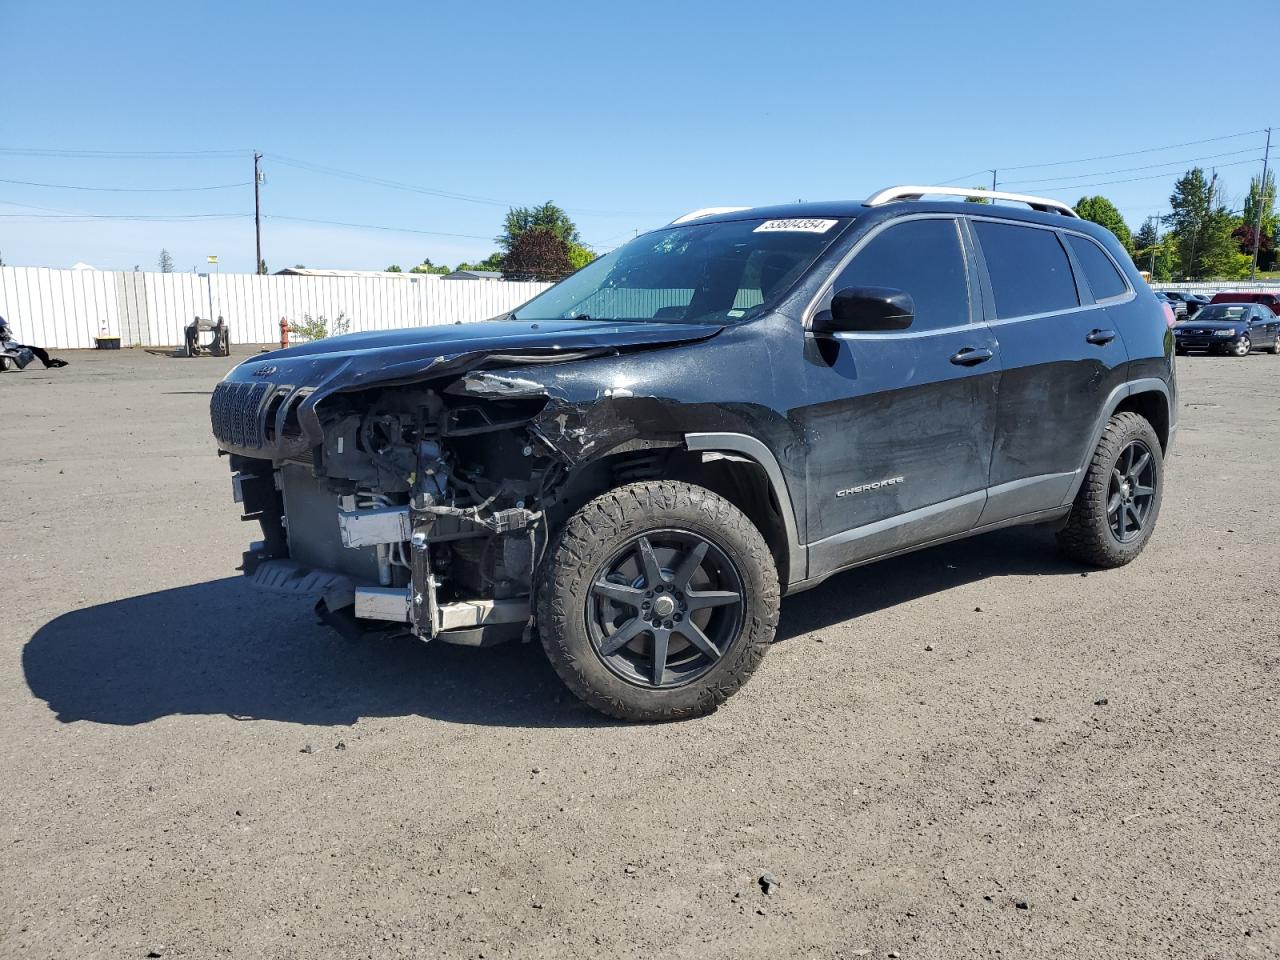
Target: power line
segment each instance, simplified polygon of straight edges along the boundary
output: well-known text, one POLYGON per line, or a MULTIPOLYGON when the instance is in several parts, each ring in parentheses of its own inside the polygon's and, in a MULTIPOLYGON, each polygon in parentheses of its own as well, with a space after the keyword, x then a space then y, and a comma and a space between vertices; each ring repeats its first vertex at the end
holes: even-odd
POLYGON ((7 179, 0 179, 0 183, 54 189, 103 192, 156 193, 211 191, 246 187, 253 185, 249 182, 188 187, 102 187, 82 185, 56 184, 7 179))
MULTIPOLYGON (((510 208, 522 205, 514 201, 469 194, 422 186, 322 165, 275 154, 264 154, 266 159, 309 172, 445 199, 510 208)), ((566 211, 579 215, 611 217, 630 217, 644 215, 633 211, 610 211, 572 207, 566 211)))
POLYGON ((294 222, 338 226, 359 229, 365 229, 416 234, 431 236, 491 241, 493 237, 423 230, 412 228, 382 225, 355 223, 314 218, 310 218, 272 214, 263 214, 264 219, 280 220, 294 222))
POLYGON ((1260 129, 1221 136, 1138 150, 1070 160, 1066 160, 1015 166, 1001 166, 1000 170, 1023 170, 1090 162, 1153 153, 1182 147, 1233 139, 1241 137, 1261 134, 1265 131, 1260 129))
POLYGON ((62 222, 66 223, 104 221, 140 221, 171 222, 245 218, 251 215, 244 213, 160 214, 115 214, 109 215, 68 213, 62 214, 22 213, 0 213, 0 216, 11 222, 17 221, 40 222, 62 222))
MULTIPOLYGON (((1047 193, 1081 190, 1096 187, 1166 178, 1170 176, 1169 172, 1146 176, 1090 183, 1040 187, 1034 184, 1024 187, 1024 189, 1036 189, 1047 193)), ((1222 164, 1217 164, 1216 167, 1221 168, 1260 162, 1262 157, 1254 157, 1248 159, 1222 164)))
POLYGON ((166 151, 114 151, 14 148, 5 147, 0 149, 0 155, 58 158, 67 159, 122 159, 133 160, 144 159, 167 160, 218 159, 234 157, 242 157, 252 152, 247 150, 166 151))
POLYGON ((1174 167, 1184 164, 1193 163, 1256 152, 1256 147, 1250 147, 1245 149, 1181 160, 1124 168, 1091 172, 1084 174, 1044 178, 1038 180, 1022 181, 1005 181, 1003 185, 1007 186, 1030 183, 1044 183, 1071 180, 1087 179, 1092 177, 1167 167, 1174 167))
POLYGON ((420 186, 320 165, 275 154, 266 154, 264 158, 310 172, 437 197, 476 203, 509 207, 519 205, 508 201, 485 197, 458 193, 420 186))

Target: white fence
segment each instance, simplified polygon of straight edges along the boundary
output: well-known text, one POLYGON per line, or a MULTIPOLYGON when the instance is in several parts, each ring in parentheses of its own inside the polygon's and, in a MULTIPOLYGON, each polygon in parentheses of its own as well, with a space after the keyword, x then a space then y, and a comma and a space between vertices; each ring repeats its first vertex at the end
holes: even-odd
POLYGON ((1169 290, 1211 294, 1219 292, 1264 292, 1273 293, 1280 292, 1280 281, 1208 281, 1202 282, 1187 281, 1183 282, 1154 282, 1149 285, 1154 289, 1164 291, 1169 290))
POLYGON ((402 278, 169 274, 18 267, 0 267, 0 311, 20 341, 58 349, 91 348, 99 335, 120 336, 123 346, 174 346, 183 343, 183 329, 195 317, 226 317, 234 343, 278 343, 280 318, 301 322, 305 315, 334 319, 341 313, 350 321, 350 332, 482 320, 514 308, 550 286, 542 283, 442 279, 406 276, 402 278))

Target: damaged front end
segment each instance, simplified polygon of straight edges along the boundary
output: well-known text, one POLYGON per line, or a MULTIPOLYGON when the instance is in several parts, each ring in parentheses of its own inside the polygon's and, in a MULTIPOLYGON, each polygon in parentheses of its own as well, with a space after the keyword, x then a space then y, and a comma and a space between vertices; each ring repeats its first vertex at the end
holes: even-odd
POLYGON ((566 504, 566 484, 575 469, 630 433, 601 403, 573 404, 519 370, 619 353, 617 347, 598 342, 574 348, 472 351, 391 365, 354 355, 290 357, 288 351, 243 365, 216 387, 211 406, 213 430, 222 450, 230 454, 235 497, 244 506, 244 519, 259 522, 263 537, 246 552, 242 569, 260 586, 289 593, 319 595, 318 614, 347 635, 387 629, 467 645, 486 645, 520 637, 532 628, 535 571, 566 504))

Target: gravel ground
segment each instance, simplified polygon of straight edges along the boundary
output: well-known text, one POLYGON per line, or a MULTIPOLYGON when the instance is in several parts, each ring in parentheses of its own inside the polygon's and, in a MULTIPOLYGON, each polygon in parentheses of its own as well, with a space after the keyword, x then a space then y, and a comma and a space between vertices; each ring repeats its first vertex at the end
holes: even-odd
POLYGON ((860 957, 1271 957, 1280 953, 1279 520, 1273 502, 1280 470, 1280 357, 1182 359, 1182 422, 1157 533, 1147 552, 1126 570, 1087 573, 1059 559, 1043 531, 1009 531, 879 564, 784 602, 780 639, 751 683, 712 718, 648 728, 605 722, 564 693, 535 645, 476 651, 404 641, 352 646, 314 623, 308 604, 254 593, 233 570, 248 539, 207 427, 207 394, 229 363, 129 352, 69 354, 70 368, 0 375, 5 420, 0 545, 6 604, 0 637, 0 955, 7 957, 860 957), (766 896, 758 879, 767 872, 779 882, 766 896))

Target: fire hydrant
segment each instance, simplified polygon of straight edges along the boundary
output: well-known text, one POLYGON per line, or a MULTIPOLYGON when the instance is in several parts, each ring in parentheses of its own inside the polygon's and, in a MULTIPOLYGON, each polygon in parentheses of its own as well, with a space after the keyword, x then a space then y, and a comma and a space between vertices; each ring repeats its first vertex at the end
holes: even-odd
POLYGON ((286 348, 289 346, 289 327, 287 319, 282 316, 279 323, 280 331, 280 348, 286 348))

